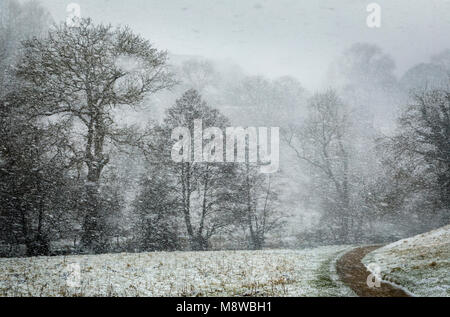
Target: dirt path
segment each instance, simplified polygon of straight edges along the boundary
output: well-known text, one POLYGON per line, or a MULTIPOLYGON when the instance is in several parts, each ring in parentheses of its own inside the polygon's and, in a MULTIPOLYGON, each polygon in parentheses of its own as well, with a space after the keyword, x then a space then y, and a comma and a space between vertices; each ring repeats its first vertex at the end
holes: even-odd
POLYGON ((359 297, 408 297, 408 295, 402 290, 382 282, 380 287, 376 287, 370 288, 367 284, 367 278, 370 273, 362 263, 361 261, 366 254, 380 247, 381 246, 371 246, 369 247, 363 247, 355 249, 345 254, 337 261, 336 266, 337 272, 341 280, 353 290, 359 297))

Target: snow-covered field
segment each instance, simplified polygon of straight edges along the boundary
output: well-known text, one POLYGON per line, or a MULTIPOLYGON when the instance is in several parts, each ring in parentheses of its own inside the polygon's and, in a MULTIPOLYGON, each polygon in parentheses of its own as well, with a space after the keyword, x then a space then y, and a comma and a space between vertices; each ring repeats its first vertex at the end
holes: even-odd
POLYGON ((0 259, 0 296, 243 296, 247 295, 260 296, 353 296, 353 292, 337 280, 333 263, 339 255, 350 248, 345 246, 330 246, 312 249, 298 250, 244 251, 152 253, 92 255, 82 256, 0 259))
POLYGON ((421 296, 450 296, 450 224, 448 226, 407 239, 401 240, 374 251, 370 253, 363 259, 363 263, 367 266, 371 263, 378 265, 381 270, 380 274, 382 279, 393 283, 400 286, 414 295, 421 296))

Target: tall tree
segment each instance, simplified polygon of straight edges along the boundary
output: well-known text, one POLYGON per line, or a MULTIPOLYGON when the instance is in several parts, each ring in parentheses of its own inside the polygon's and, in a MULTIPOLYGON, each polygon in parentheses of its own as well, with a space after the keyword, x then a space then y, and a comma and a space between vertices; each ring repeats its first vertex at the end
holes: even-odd
MULTIPOLYGON (((194 120, 202 120, 203 128, 216 127, 224 130, 228 121, 219 111, 208 106, 201 98, 196 90, 188 90, 172 107, 167 110, 167 116, 161 126, 156 129, 155 144, 152 145, 154 161, 158 161, 162 169, 166 170, 168 175, 174 179, 173 193, 177 198, 191 248, 195 250, 207 250, 210 246, 210 239, 222 229, 230 225, 232 216, 231 212, 226 208, 229 186, 232 181, 235 169, 235 165, 218 162, 193 162, 192 157, 188 159, 177 162, 172 161, 171 154, 173 142, 171 135, 173 129, 180 127, 186 127, 190 134, 188 142, 192 142, 190 136, 194 136, 194 120)), ((202 147, 209 143, 212 139, 200 135, 202 147)), ((216 147, 216 151, 220 154, 220 150, 216 147)), ((188 151, 185 147, 182 151, 188 151)))
POLYGON ((128 28, 113 28, 109 25, 94 25, 90 19, 82 19, 76 28, 63 24, 50 30, 47 37, 42 39, 34 38, 23 43, 23 56, 17 66, 17 74, 26 84, 24 91, 30 101, 29 112, 34 117, 49 117, 55 120, 65 120, 67 128, 72 131, 73 141, 69 146, 73 156, 72 161, 84 165, 86 170, 85 213, 83 243, 89 249, 96 250, 99 230, 97 222, 99 215, 98 191, 100 179, 103 170, 110 160, 109 153, 111 146, 134 142, 136 138, 126 129, 121 129, 116 123, 115 109, 124 106, 134 107, 140 104, 146 95, 171 86, 173 82, 166 64, 167 54, 154 48, 149 42, 138 35, 133 34, 128 28))
POLYGON ((331 232, 335 235, 335 239, 342 242, 346 242, 351 228, 351 182, 352 178, 351 171, 351 144, 349 140, 349 134, 350 122, 348 109, 335 92, 330 90, 324 93, 313 96, 309 104, 309 115, 303 126, 293 126, 288 130, 283 131, 284 139, 294 151, 298 159, 312 168, 312 176, 319 188, 323 211, 328 213, 322 218, 330 223, 331 232))

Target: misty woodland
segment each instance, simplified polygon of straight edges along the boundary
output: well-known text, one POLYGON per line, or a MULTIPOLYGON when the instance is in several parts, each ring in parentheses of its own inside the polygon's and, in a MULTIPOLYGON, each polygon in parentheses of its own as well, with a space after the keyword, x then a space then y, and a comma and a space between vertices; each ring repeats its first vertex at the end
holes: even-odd
POLYGON ((395 72, 396 61, 375 44, 356 43, 345 50, 329 65, 323 66, 327 71, 325 88, 309 91, 295 76, 273 78, 249 74, 234 63, 173 54, 125 25, 106 24, 90 18, 82 18, 75 24, 55 22, 46 8, 35 1, 0 0, 0 256, 7 258, 182 251, 214 251, 318 248, 317 254, 336 254, 344 249, 324 246, 385 244, 450 225, 450 50, 445 50, 411 67, 400 75, 395 72), (248 137, 231 143, 226 133, 232 127, 241 127, 248 137), (197 146, 216 158, 208 160, 191 160, 197 146), (195 124, 199 122, 212 133, 196 137, 195 124), (265 127, 257 135, 248 127, 265 127), (174 136, 174 132, 181 127, 182 134, 174 136), (270 172, 260 172, 275 165, 270 172))
POLYGON ((409 69, 400 79, 393 75, 394 61, 373 44, 354 44, 330 69, 330 89, 313 93, 305 90, 295 78, 285 77, 273 80, 245 75, 237 69, 222 73, 208 60, 190 59, 172 66, 169 54, 127 28, 100 24, 84 18, 76 28, 65 24, 53 25, 49 14, 35 2, 20 4, 15 1, 2 1, 0 33, 1 134, 0 163, 2 256, 178 250, 257 249, 265 247, 293 247, 330 244, 380 243, 449 224, 450 176, 450 93, 449 86, 450 50, 409 69), (275 174, 260 174, 255 163, 174 162, 170 155, 175 141, 171 137, 172 129, 185 126, 193 132, 195 119, 203 120, 203 127, 255 126, 280 127, 280 172, 275 174), (377 129, 376 119, 392 120, 395 127, 387 133, 377 129), (296 207, 310 212, 306 223, 294 215, 296 207), (130 111, 146 120, 130 124, 125 118, 130 111), (391 117, 398 113, 395 123, 391 117))

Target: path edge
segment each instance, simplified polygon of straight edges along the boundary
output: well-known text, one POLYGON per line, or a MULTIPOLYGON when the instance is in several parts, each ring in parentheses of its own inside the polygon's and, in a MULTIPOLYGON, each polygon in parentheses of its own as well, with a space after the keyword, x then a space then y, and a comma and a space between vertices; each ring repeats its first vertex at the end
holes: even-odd
POLYGON ((337 261, 344 255, 354 249, 358 248, 358 246, 350 245, 344 249, 335 254, 333 259, 331 261, 329 267, 329 275, 332 281, 338 286, 344 290, 345 290, 345 296, 350 297, 358 297, 358 295, 345 283, 340 279, 338 274, 337 271, 337 261))
POLYGON ((381 247, 372 251, 365 255, 361 261, 362 265, 363 264, 367 271, 368 271, 383 283, 389 284, 390 285, 395 288, 399 289, 403 291, 408 295, 411 297, 417 297, 417 295, 413 293, 409 290, 403 286, 402 286, 391 281, 386 279, 384 279, 378 274, 372 270, 364 263, 364 259, 370 255, 372 253, 378 250, 384 246, 381 246, 381 247))

